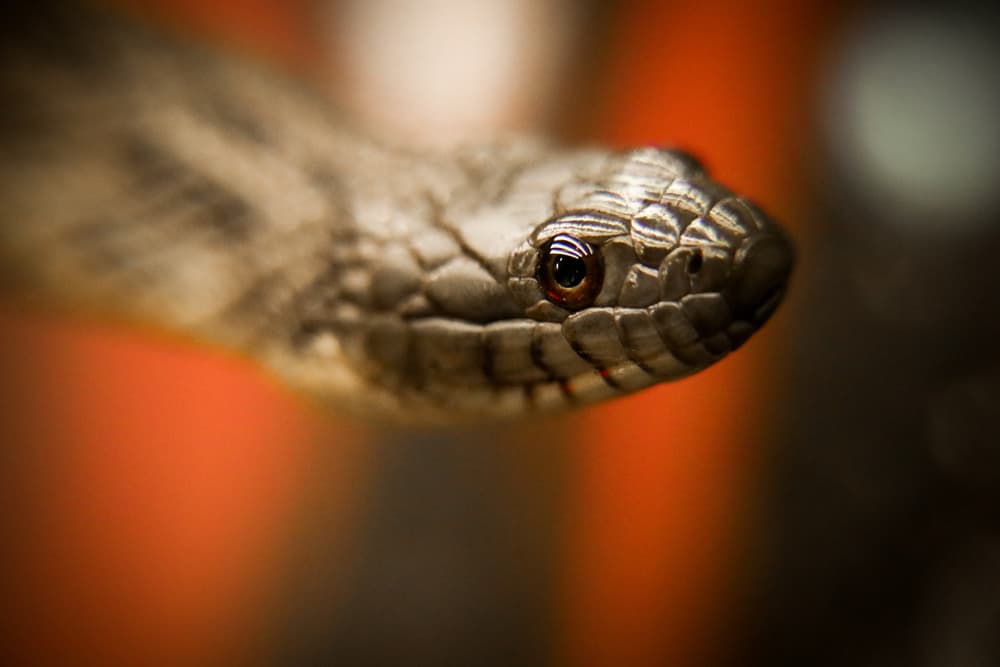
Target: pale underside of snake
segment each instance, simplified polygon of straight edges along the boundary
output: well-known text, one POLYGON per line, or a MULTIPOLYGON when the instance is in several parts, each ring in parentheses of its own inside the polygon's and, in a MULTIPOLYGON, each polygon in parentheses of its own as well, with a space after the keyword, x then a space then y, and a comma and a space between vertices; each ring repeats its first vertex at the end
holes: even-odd
POLYGON ((19 290, 74 307, 99 309, 195 336, 246 353, 294 387, 361 413, 407 421, 436 422, 514 416, 603 400, 702 370, 741 344, 768 319, 782 297, 792 266, 792 248, 784 232, 751 203, 717 184, 688 155, 650 147, 618 153, 513 141, 436 153, 392 149, 349 128, 320 94, 265 67, 169 38, 124 19, 63 3, 36 3, 33 9, 6 18, 0 73, 0 191, 2 198, 0 249, 4 279, 19 290))

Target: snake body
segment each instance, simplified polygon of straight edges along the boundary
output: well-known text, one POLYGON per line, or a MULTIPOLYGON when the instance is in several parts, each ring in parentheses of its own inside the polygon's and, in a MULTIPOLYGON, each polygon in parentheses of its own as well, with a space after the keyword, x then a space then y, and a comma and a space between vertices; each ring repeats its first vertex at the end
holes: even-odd
POLYGON ((215 53, 97 10, 44 1, 18 17, 5 17, 0 90, 5 117, 0 125, 0 255, 4 276, 20 289, 74 306, 109 311, 194 335, 251 355, 291 385, 361 412, 412 421, 446 421, 547 410, 613 397, 701 370, 744 342, 774 311, 790 273, 793 252, 784 232, 754 205, 712 181, 694 159, 677 152, 647 147, 623 152, 559 148, 539 142, 517 141, 432 153, 388 147, 353 130, 317 92, 259 64, 215 53), (556 286, 544 267, 567 256, 556 286), (572 297, 575 279, 592 292, 572 297), (600 272, 577 275, 585 259, 600 272))

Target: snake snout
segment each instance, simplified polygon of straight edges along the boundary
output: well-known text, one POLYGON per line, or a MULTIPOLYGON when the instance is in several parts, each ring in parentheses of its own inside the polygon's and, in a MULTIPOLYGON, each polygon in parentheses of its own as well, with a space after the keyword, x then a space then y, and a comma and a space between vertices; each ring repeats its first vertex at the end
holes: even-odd
POLYGON ((781 233, 777 231, 763 235, 757 235, 747 239, 736 253, 731 285, 726 296, 736 319, 744 320, 760 326, 770 317, 782 299, 794 264, 794 252, 791 242, 781 233))

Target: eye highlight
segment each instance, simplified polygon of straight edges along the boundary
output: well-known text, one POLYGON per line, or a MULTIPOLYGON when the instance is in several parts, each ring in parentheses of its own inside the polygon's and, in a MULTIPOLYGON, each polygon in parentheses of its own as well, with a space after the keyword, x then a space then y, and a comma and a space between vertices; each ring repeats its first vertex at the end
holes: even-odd
POLYGON ((595 247, 566 234, 559 234, 554 237, 542 248, 538 269, 538 279, 550 300, 571 310, 584 308, 592 304, 600 290, 603 280, 603 262, 595 247))

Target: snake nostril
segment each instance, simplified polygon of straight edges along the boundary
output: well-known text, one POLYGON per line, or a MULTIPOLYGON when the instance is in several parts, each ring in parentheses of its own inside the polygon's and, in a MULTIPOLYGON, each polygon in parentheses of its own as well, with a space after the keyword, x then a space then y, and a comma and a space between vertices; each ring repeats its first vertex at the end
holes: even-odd
POLYGON ((765 294, 756 310, 754 312, 754 317, 755 321, 762 323, 767 320, 776 309, 783 297, 785 292, 784 285, 780 285, 775 287, 765 294))
POLYGON ((687 272, 692 275, 698 273, 701 269, 703 265, 703 252, 699 249, 694 249, 688 260, 686 268, 687 272))

